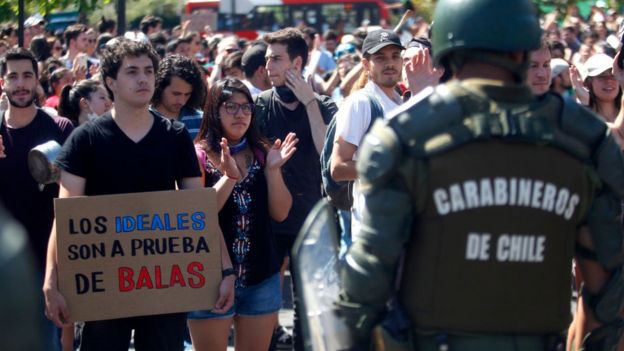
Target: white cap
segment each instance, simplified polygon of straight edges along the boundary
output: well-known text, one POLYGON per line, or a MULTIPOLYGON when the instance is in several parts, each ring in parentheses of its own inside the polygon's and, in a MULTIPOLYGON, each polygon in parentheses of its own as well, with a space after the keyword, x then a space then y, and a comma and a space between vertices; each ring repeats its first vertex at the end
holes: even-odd
POLYGON ((613 58, 603 53, 599 53, 592 56, 586 61, 584 65, 584 69, 585 73, 583 79, 584 80, 589 77, 594 77, 599 75, 608 70, 611 70, 613 65, 613 58))
POLYGON ((142 42, 148 44, 150 43, 150 41, 146 34, 140 31, 128 31, 124 34, 124 38, 125 38, 132 41, 142 42))
POLYGON ((31 16, 24 21, 24 27, 28 28, 42 23, 45 23, 45 20, 42 15, 39 14, 35 14, 31 16))
POLYGON ((552 76, 553 78, 557 76, 562 73, 565 69, 569 68, 569 66, 568 62, 563 59, 559 58, 552 58, 550 62, 551 72, 552 70, 552 76))

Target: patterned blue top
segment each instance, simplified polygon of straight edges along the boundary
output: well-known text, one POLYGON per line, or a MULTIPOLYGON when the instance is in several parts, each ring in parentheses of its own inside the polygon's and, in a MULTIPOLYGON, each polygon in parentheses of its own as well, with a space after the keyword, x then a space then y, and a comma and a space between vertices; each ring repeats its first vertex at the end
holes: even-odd
MULTIPOLYGON (((198 110, 185 107, 181 110, 178 120, 183 123, 188 131, 190 136, 193 141, 198 134, 201 124, 203 115, 203 111, 198 110)), ((158 115, 167 118, 163 115, 152 106, 150 106, 150 110, 158 115)))

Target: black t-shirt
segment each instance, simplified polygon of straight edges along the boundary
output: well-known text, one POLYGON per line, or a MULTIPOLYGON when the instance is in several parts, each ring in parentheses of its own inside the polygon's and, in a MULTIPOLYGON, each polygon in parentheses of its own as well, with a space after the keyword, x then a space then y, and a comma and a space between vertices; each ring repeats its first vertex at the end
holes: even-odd
MULTIPOLYGON (((282 258, 278 256, 276 242, 271 227, 268 205, 268 190, 263 165, 256 159, 252 165, 246 178, 236 184, 230 196, 219 214, 219 221, 233 266, 237 275, 237 286, 250 286, 258 284, 279 271, 282 258)), ((208 161, 205 168, 206 174, 205 185, 210 187, 217 183, 222 176, 221 172, 208 161)))
MULTIPOLYGON (((0 198, 12 216, 22 224, 26 230, 39 267, 42 273, 45 266, 46 250, 49 236, 54 216, 53 199, 58 196, 59 187, 55 184, 46 185, 42 191, 32 177, 28 168, 27 157, 29 151, 34 147, 52 140, 62 145, 73 130, 73 126, 70 120, 60 117, 52 117, 42 110, 38 110, 36 115, 32 122, 26 126, 18 129, 9 128, 3 123, 0 127, 0 131, 5 149, 6 158, 0 158, 0 198)), ((3 113, 0 119, 4 122, 3 113)))
MULTIPOLYGON (((298 139, 297 150, 289 161, 282 167, 284 180, 293 198, 292 207, 286 220, 280 223, 272 222, 275 234, 289 234, 296 235, 313 207, 321 199, 321 181, 320 156, 314 145, 310 124, 305 106, 301 103, 292 111, 287 109, 277 100, 277 96, 271 92, 267 91, 260 94, 270 94, 270 100, 268 104, 268 115, 265 128, 266 136, 271 140, 279 139, 284 140, 288 133, 292 132, 296 133, 298 139)), ((331 98, 316 95, 324 122, 328 125, 338 108, 331 98)))
POLYGON ((85 195, 99 195, 169 190, 174 190, 176 181, 186 177, 197 177, 201 175, 192 142, 183 124, 153 115, 154 123, 145 137, 135 144, 119 127, 109 112, 108 114, 81 126, 70 136, 56 161, 60 168, 70 173, 86 179, 85 195))

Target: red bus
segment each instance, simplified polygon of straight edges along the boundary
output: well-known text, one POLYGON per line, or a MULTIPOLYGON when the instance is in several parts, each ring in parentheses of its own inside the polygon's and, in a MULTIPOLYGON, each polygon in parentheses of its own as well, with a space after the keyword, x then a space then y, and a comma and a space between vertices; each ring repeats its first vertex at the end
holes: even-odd
MULTIPOLYGON (((245 3, 251 4, 248 14, 238 14, 232 15, 231 0, 224 0, 228 2, 221 5, 221 11, 219 10, 220 0, 188 0, 185 7, 185 14, 217 14, 215 30, 219 32, 233 32, 242 37, 254 39, 264 32, 270 32, 286 27, 303 25, 315 28, 317 32, 322 33, 329 29, 337 30, 338 34, 349 33, 366 22, 372 25, 378 24, 383 20, 389 21, 390 14, 383 0, 246 0, 245 3)), ((243 6, 238 0, 234 0, 236 6, 243 6)))

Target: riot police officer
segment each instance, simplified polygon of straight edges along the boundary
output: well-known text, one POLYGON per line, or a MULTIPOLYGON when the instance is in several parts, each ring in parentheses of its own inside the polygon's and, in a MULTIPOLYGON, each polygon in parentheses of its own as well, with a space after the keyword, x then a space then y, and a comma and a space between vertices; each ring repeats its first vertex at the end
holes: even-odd
POLYGON ((340 316, 346 321, 356 345, 369 345, 371 330, 383 320, 388 299, 394 295, 409 321, 407 349, 426 350, 548 350, 568 324, 570 316, 570 270, 572 256, 576 257, 586 278, 583 293, 599 330, 587 339, 586 348, 603 350, 616 342, 624 291, 622 280, 622 235, 619 222, 620 202, 624 194, 624 161, 605 124, 589 111, 554 94, 535 99, 525 82, 529 52, 539 47, 541 34, 538 19, 530 0, 440 0, 435 11, 432 39, 435 62, 451 68, 455 79, 403 105, 389 120, 377 123, 365 139, 357 165, 365 198, 364 218, 360 240, 351 247, 342 271, 342 290, 336 305, 340 316))

